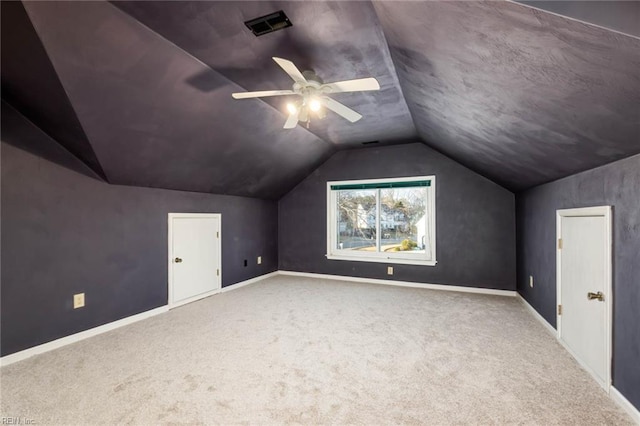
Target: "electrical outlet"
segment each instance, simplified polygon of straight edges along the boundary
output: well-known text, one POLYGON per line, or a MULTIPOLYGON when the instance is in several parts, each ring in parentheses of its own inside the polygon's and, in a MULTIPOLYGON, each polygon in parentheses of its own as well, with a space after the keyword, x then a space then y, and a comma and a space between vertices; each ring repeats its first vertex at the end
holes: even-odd
POLYGON ((393 267, 391 266, 390 265, 387 269, 387 274, 389 275, 393 275, 393 267))
POLYGON ((532 289, 534 286, 534 280, 532 275, 530 275, 529 278, 529 285, 532 289))
POLYGON ((74 294, 73 297, 73 305, 74 309, 80 308, 85 306, 85 295, 84 293, 80 293, 78 294, 74 294))
POLYGON ((262 258, 263 257, 259 256, 257 258, 257 263, 259 266, 262 262, 262 258))

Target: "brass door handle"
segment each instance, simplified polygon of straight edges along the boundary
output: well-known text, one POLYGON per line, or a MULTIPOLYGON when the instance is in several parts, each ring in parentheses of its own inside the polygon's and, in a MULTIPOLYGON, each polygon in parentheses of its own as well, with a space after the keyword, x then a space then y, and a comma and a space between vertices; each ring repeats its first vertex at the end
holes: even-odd
POLYGON ((177 256, 174 260, 175 263, 181 263, 182 261, 182 259, 178 257, 177 256))
POLYGON ((604 300, 604 296, 602 292, 598 291, 597 293, 592 292, 588 292, 587 296, 588 298, 588 300, 592 300, 596 299, 600 301, 602 301, 604 300))

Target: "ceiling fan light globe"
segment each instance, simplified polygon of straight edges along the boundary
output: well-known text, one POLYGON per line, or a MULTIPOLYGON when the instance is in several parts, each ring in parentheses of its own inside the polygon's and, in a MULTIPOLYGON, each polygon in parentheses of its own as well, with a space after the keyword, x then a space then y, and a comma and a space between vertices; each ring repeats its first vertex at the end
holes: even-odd
POLYGON ((295 114, 298 110, 297 106, 293 103, 287 103, 286 106, 287 111, 291 114, 295 114))
POLYGON ((321 109, 321 105, 320 101, 316 99, 312 99, 309 104, 309 107, 311 111, 316 112, 320 110, 321 109))

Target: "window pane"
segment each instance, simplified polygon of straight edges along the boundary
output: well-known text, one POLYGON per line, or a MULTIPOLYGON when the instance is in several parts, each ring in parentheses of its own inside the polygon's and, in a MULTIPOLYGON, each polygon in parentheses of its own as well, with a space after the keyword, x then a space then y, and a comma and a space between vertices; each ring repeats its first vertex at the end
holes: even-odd
POLYGON ((376 198, 377 190, 342 190, 337 192, 337 240, 337 249, 342 249, 376 252, 376 198))
POLYGON ((428 187, 415 187, 413 188, 380 189, 381 205, 380 214, 381 252, 387 252, 425 253, 429 251, 429 231, 426 204, 428 187))

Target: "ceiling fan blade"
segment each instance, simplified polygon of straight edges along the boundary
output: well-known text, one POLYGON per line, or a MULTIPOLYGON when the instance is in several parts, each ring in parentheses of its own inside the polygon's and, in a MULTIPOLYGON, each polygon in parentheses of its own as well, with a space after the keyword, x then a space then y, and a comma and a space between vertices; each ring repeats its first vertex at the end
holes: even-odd
POLYGON ((269 91, 262 91, 246 92, 242 92, 232 93, 232 97, 235 99, 241 99, 263 97, 289 95, 295 94, 295 92, 291 90, 271 90, 269 91))
POLYGON ((367 78, 357 79, 352 80, 342 81, 326 84, 322 86, 330 88, 330 93, 354 92, 357 91, 367 91, 380 90, 380 86, 377 80, 372 77, 367 78))
POLYGON ((292 129, 296 127, 298 122, 299 113, 299 109, 295 111, 296 112, 290 114, 285 123, 284 126, 285 129, 292 129))
POLYGON ((307 81, 298 68, 291 61, 276 57, 271 58, 296 82, 301 83, 306 83, 307 81))
POLYGON ((320 102, 329 109, 351 122, 355 122, 361 119, 363 117, 360 114, 348 107, 328 97, 323 97, 320 102))

